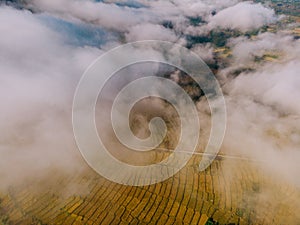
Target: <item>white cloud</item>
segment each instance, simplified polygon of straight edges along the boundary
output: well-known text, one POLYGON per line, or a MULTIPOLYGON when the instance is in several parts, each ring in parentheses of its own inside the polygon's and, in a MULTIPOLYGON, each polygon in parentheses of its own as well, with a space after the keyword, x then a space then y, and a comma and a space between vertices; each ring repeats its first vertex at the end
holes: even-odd
POLYGON ((83 21, 96 24, 102 27, 109 28, 121 31, 126 31, 128 27, 136 25, 142 23, 152 21, 157 22, 159 18, 146 9, 137 9, 125 7, 120 7, 114 4, 108 4, 100 2, 85 1, 71 0, 57 0, 53 1, 43 0, 35 0, 31 3, 37 8, 65 17, 74 17, 83 21))
POLYGON ((280 113, 285 114, 300 115, 300 106, 298 103, 298 99, 300 99, 300 91, 298 88, 300 84, 300 80, 299 73, 300 75, 299 59, 290 62, 286 64, 273 65, 267 65, 263 68, 256 72, 248 74, 243 74, 234 79, 230 85, 231 93, 234 95, 238 95, 251 96, 255 102, 260 102, 267 106, 276 108, 280 113))
POLYGON ((145 40, 162 40, 166 41, 175 42, 179 39, 178 38, 175 33, 171 30, 166 28, 161 25, 151 24, 143 24, 141 25, 137 25, 130 28, 128 33, 125 34, 126 39, 129 43, 130 41, 145 40))
POLYGON ((78 155, 72 134, 71 113, 72 97, 77 83, 84 70, 88 65, 102 51, 88 47, 82 48, 69 46, 64 43, 64 39, 59 34, 44 26, 34 15, 27 11, 21 11, 6 7, 0 7, 0 30, 1 34, 0 41, 0 98, 1 105, 0 124, 0 151, 1 157, 0 161, 1 181, 0 188, 15 182, 21 182, 33 176, 38 176, 46 171, 57 168, 68 171, 78 168, 78 155))
POLYGON ((208 26, 212 29, 219 27, 226 29, 237 29, 243 31, 243 32, 259 28, 265 25, 276 22, 277 18, 273 9, 268 8, 264 7, 261 3, 255 4, 251 2, 242 2, 232 6, 224 9, 219 12, 214 16, 210 17, 208 26))
POLYGON ((195 45, 191 50, 201 57, 201 59, 202 59, 207 62, 212 61, 213 61, 213 47, 209 44, 204 45, 202 44, 197 44, 199 45, 195 45))
POLYGON ((258 35, 254 40, 243 37, 236 38, 229 41, 228 46, 230 46, 232 50, 232 54, 234 58, 236 64, 241 64, 248 65, 252 63, 255 57, 261 57, 267 53, 272 53, 278 56, 280 60, 288 61, 293 59, 298 56, 300 52, 299 47, 299 41, 295 41, 293 37, 289 35, 283 34, 279 32, 275 34, 266 32, 258 35))

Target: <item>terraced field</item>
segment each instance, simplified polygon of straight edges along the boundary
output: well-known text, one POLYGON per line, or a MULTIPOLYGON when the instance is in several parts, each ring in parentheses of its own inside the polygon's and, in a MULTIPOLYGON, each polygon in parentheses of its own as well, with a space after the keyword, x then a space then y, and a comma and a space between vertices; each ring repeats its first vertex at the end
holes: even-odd
POLYGON ((294 187, 290 187, 270 177, 259 169, 259 163, 235 158, 230 159, 219 157, 213 163, 205 172, 198 172, 198 165, 201 155, 194 155, 188 164, 178 173, 164 182, 153 185, 141 187, 133 187, 116 184, 105 179, 94 172, 89 168, 72 176, 64 176, 58 173, 49 175, 46 180, 51 179, 51 185, 45 184, 42 179, 38 182, 29 185, 12 187, 6 192, 1 195, 0 224, 71 224, 75 225, 84 224, 216 224, 300 224, 299 215, 299 203, 300 191, 294 187))

